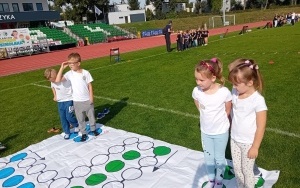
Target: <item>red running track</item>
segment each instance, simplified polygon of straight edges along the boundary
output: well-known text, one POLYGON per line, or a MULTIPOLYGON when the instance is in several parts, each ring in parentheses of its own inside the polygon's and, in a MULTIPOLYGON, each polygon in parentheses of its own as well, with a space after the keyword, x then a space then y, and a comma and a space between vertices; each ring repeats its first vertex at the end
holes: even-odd
MULTIPOLYGON (((67 56, 72 52, 78 52, 81 56, 83 60, 91 59, 100 57, 109 56, 110 49, 118 47, 121 53, 123 53, 156 47, 161 46, 165 44, 164 36, 154 36, 156 37, 151 37, 129 40, 107 43, 101 43, 82 47, 78 47, 57 51, 29 56, 18 57, 10 59, 0 60, 0 77, 6 76, 39 69, 45 68, 53 66, 59 65, 66 60, 67 56)), ((266 25, 267 21, 260 21, 262 22, 251 23, 212 29, 209 30, 211 36, 216 35, 223 34, 228 28, 228 32, 240 31, 245 24, 250 28, 260 27, 266 25)), ((171 41, 174 42, 176 41, 176 36, 175 34, 171 36, 171 41)))

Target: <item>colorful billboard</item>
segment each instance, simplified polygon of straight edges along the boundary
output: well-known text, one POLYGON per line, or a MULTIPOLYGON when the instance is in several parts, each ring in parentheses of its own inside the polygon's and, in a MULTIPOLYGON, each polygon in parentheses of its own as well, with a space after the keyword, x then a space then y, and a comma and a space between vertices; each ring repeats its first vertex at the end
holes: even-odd
POLYGON ((31 48, 32 50, 32 43, 30 35, 29 30, 28 28, 18 28, 16 29, 10 29, 0 30, 0 49, 6 49, 6 50, 9 54, 12 53, 22 52, 26 51, 30 51, 31 48))

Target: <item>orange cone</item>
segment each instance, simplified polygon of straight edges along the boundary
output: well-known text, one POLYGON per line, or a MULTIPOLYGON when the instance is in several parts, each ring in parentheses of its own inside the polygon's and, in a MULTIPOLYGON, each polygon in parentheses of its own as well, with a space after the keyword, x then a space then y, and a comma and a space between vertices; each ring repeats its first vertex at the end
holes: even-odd
POLYGON ((270 60, 269 63, 270 64, 274 64, 274 61, 270 60))

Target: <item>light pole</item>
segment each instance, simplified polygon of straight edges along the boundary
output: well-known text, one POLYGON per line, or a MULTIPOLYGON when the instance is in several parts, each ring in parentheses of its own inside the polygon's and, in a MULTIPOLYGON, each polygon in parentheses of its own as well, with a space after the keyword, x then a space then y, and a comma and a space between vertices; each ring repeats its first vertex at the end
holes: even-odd
POLYGON ((226 4, 226 0, 223 0, 223 9, 222 7, 223 11, 223 25, 225 26, 226 21, 225 18, 225 10, 226 10, 225 8, 226 4))

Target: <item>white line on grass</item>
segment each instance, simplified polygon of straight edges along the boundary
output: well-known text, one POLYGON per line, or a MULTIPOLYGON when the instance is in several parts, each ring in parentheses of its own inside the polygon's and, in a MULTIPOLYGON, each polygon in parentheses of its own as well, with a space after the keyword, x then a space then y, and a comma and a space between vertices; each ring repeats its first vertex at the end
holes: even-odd
MULTIPOLYGON (((33 85, 33 83, 29 83, 31 84, 27 84, 19 86, 9 88, 1 90, 0 91, 1 92, 5 92, 6 91, 15 89, 24 87, 29 85, 33 85)), ((34 83, 46 82, 44 81, 45 80, 36 82, 34 83)))
POLYGON ((113 66, 115 66, 123 64, 130 62, 140 61, 138 60, 140 60, 154 57, 166 54, 168 52, 164 52, 164 53, 157 54, 144 57, 135 59, 133 60, 128 60, 124 62, 121 62, 106 66, 104 66, 92 69, 89 69, 89 71, 92 71, 105 68, 113 66))
MULTIPOLYGON (((198 115, 186 113, 174 110, 157 107, 145 104, 132 102, 122 101, 123 100, 113 99, 108 97, 98 96, 94 96, 94 98, 106 100, 114 102, 118 102, 134 106, 136 106, 153 110, 166 112, 170 113, 187 117, 197 118, 198 120, 199 116, 198 115)), ((288 137, 300 138, 300 135, 293 133, 292 133, 275 128, 268 128, 268 126, 266 130, 272 132, 283 135, 290 136, 288 137)), ((50 89, 51 87, 34 83, 30 85, 32 85, 36 86, 50 89)))

